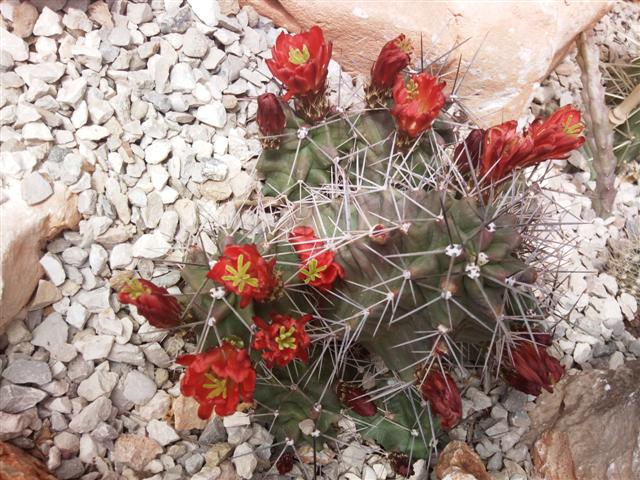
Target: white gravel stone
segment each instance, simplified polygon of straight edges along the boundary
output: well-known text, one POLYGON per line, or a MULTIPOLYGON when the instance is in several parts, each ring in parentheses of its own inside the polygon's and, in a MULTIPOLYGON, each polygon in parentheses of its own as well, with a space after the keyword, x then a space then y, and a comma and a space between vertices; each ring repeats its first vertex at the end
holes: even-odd
POLYGON ((40 265, 44 268, 45 272, 50 280, 54 285, 59 286, 63 284, 66 279, 66 274, 62 265, 62 264, 56 255, 50 253, 46 253, 39 261, 40 265))
POLYGON ((182 52, 189 57, 201 58, 207 54, 209 41, 205 35, 200 30, 195 27, 190 27, 185 34, 182 52))
POLYGON ((152 21, 153 19, 153 13, 151 7, 148 3, 128 3, 126 12, 129 20, 137 25, 152 21))
POLYGON ((88 361, 93 360, 99 360, 107 358, 112 348, 114 341, 114 337, 109 335, 88 335, 73 341, 74 347, 80 352, 84 360, 88 361))
POLYGON ((119 244, 114 246, 111 252, 110 257, 110 265, 111 269, 116 269, 120 268, 125 267, 131 263, 133 257, 132 248, 131 244, 126 243, 124 244, 119 244))
POLYGON ((87 308, 88 311, 92 313, 98 313, 110 307, 109 303, 110 289, 109 287, 102 287, 89 291, 83 289, 76 296, 77 301, 87 308))
POLYGON ((94 243, 91 247, 89 255, 89 262, 92 272, 97 275, 103 270, 106 265, 109 256, 106 250, 102 246, 94 243))
POLYGON ((220 16, 220 10, 218 2, 205 2, 198 0, 188 0, 188 3, 192 9, 194 14, 206 25, 210 27, 214 27, 218 25, 218 19, 220 16))
POLYGON ((40 141, 52 141, 53 137, 50 130, 48 126, 41 122, 32 122, 24 125, 22 129, 22 135, 25 140, 40 141))
POLYGON ((53 190, 48 181, 43 178, 38 172, 32 172, 23 178, 21 186, 22 199, 29 205, 35 205, 47 199, 53 194, 53 190))
POLYGON ((60 16, 48 7, 45 6, 39 16, 33 28, 33 35, 38 36, 51 36, 60 34, 63 30, 62 28, 60 16))
POLYGON ((180 440, 180 437, 173 428, 166 423, 166 422, 155 419, 151 419, 146 427, 149 437, 157 441, 160 445, 165 446, 177 441, 180 440))
POLYGON ((213 102, 212 104, 200 106, 196 112, 195 117, 203 123, 218 128, 224 127, 227 119, 227 114, 222 102, 213 102))
POLYGON ((0 28, 0 38, 2 38, 3 50, 10 53, 11 57, 16 61, 24 61, 28 59, 29 55, 29 51, 27 43, 25 41, 3 28, 0 28))
POLYGON ((111 415, 111 411, 112 403, 108 398, 100 397, 81 410, 83 411, 72 417, 69 427, 72 430, 78 433, 88 433, 98 426, 101 422, 106 421, 111 415))
POLYGON ((171 245, 164 237, 164 236, 158 233, 146 234, 141 236, 133 245, 133 256, 137 257, 153 259, 162 257, 162 256, 166 255, 171 247, 171 245))
POLYGON ((81 267, 87 259, 89 255, 87 251, 79 247, 71 247, 62 252, 62 258, 65 264, 72 265, 77 267, 81 267))
POLYGON ((35 388, 8 384, 0 387, 0 411, 11 413, 19 413, 33 407, 45 398, 47 397, 47 393, 35 388))
POLYGON ((149 164, 157 164, 163 162, 168 156, 171 151, 171 145, 168 141, 164 140, 159 140, 154 142, 145 149, 145 161, 149 164))
POLYGON ((51 371, 46 362, 23 359, 17 359, 8 365, 2 372, 1 377, 15 384, 30 384, 42 385, 50 382, 52 378, 51 371))
POLYGON ((61 103, 72 106, 77 104, 83 97, 86 91, 87 85, 87 80, 82 77, 78 78, 66 83, 63 87, 58 90, 58 94, 56 100, 61 103))
POLYGON ((78 329, 78 330, 82 330, 88 318, 89 314, 86 308, 82 305, 78 303, 72 303, 67 310, 65 318, 68 324, 78 329))
POLYGON ((99 368, 89 377, 81 382, 78 386, 78 395, 84 398, 88 401, 93 401, 102 396, 109 396, 111 392, 117 383, 119 378, 118 374, 113 372, 108 372, 108 364, 105 368, 99 368))
POLYGON ((236 474, 245 479, 251 479, 256 468, 258 461, 256 456, 253 452, 253 449, 251 445, 247 443, 242 443, 235 448, 232 460, 236 470, 236 474))
POLYGON ((66 343, 68 335, 68 326, 64 321, 59 313, 52 313, 44 319, 42 323, 33 330, 33 337, 31 341, 32 345, 40 346, 44 348, 49 349, 56 345, 62 344, 66 343))
POLYGON ((77 137, 81 140, 87 140, 96 141, 104 139, 110 135, 110 131, 106 128, 102 126, 96 125, 92 125, 88 126, 84 126, 78 129, 76 133, 77 137))
POLYGON ((148 402, 154 395, 157 389, 155 382, 144 374, 136 370, 135 370, 128 373, 124 381, 124 388, 123 393, 126 399, 138 405, 142 405, 148 402))

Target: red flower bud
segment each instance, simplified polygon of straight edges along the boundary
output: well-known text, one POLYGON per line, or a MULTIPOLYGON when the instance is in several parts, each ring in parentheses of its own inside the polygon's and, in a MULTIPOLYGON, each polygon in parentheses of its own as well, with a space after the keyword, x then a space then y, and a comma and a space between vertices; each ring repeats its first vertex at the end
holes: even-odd
POLYGON ((254 299, 258 301, 264 301, 268 299, 278 284, 278 280, 274 275, 275 258, 268 262, 259 254, 255 245, 251 244, 237 245, 233 244, 225 247, 222 255, 206 276, 223 285, 227 291, 235 293, 241 299, 239 307, 244 308, 254 299))
POLYGON ((393 90, 395 104, 391 111, 399 131, 411 138, 416 137, 425 130, 429 129, 445 103, 445 97, 442 92, 445 86, 444 82, 438 84, 436 78, 425 72, 417 75, 412 75, 410 79, 406 84, 402 76, 397 77, 393 90))
POLYGON ((392 88, 398 75, 405 68, 410 64, 410 56, 413 50, 411 43, 403 33, 394 39, 386 43, 381 50, 379 55, 371 70, 371 85, 379 90, 386 91, 392 88))
POLYGON ((553 385, 559 381, 564 374, 564 369, 558 360, 547 354, 545 344, 548 338, 543 335, 540 339, 540 344, 527 340, 516 340, 515 345, 505 356, 506 360, 503 370, 507 382, 515 388, 525 393, 537 396, 541 393, 543 388, 549 392, 553 392, 553 385))
POLYGON ((284 475, 290 472, 292 469, 295 461, 294 456, 289 453, 284 453, 279 458, 276 463, 276 467, 280 475, 284 475))
POLYGON ((396 474, 407 478, 414 475, 414 471, 413 467, 409 463, 409 456, 405 454, 398 452, 392 452, 389 456, 390 463, 392 468, 396 474))
POLYGON ((277 135, 283 132, 286 124, 286 118, 283 109, 277 96, 272 93, 266 93, 258 96, 257 122, 261 133, 266 136, 277 135))
POLYGON ((181 381, 181 393, 185 396, 194 397, 199 404, 198 416, 203 419, 208 419, 214 411, 218 416, 226 416, 234 413, 240 400, 251 403, 256 384, 256 373, 252 366, 249 356, 246 350, 237 347, 228 341, 223 341, 222 345, 199 354, 189 354, 178 357, 177 363, 188 367, 181 381))
POLYGON ((423 398, 430 403, 432 411, 439 417, 441 428, 449 430, 459 423, 462 413, 462 406, 461 397, 457 386, 451 376, 447 373, 442 373, 438 370, 434 369, 425 375, 424 372, 419 371, 418 374, 419 387, 423 398))
POLYGON ((324 90, 328 71, 328 65, 331 58, 332 48, 331 42, 325 44, 322 30, 317 26, 313 26, 310 31, 297 34, 287 34, 283 32, 277 37, 275 45, 272 49, 272 59, 266 61, 268 67, 274 76, 283 84, 287 91, 284 97, 285 102, 295 96, 301 96, 317 94, 324 90))
POLYGON ((473 129, 468 135, 464 141, 456 146, 454 153, 454 161, 460 172, 464 174, 469 171, 470 168, 476 169, 479 163, 481 157, 483 141, 485 134, 485 130, 481 129, 473 129))
POLYGON ((359 387, 353 386, 343 382, 338 382, 337 394, 340 401, 349 408, 359 415, 367 417, 377 415, 377 407, 367 394, 365 390, 359 387))
POLYGON ((180 324, 182 310, 178 301, 174 296, 170 295, 166 288, 160 287, 147 280, 141 279, 132 279, 125 282, 118 294, 118 300, 124 304, 130 304, 136 306, 139 314, 147 319, 150 324, 158 328, 167 328, 174 327, 180 324))

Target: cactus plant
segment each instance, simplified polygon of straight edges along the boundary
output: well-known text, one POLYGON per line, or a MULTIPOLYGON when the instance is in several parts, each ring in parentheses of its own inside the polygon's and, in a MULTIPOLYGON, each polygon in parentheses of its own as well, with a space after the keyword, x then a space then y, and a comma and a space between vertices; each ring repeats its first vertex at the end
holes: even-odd
MULTIPOLYGON (((388 79, 376 85, 381 68, 374 66, 374 82, 366 89, 370 107, 360 111, 342 112, 327 105, 321 85, 327 74, 307 65, 323 64, 327 49, 314 29, 312 49, 302 36, 276 42, 276 49, 289 44, 289 57, 274 53, 274 62, 288 62, 286 87, 297 95, 294 107, 271 97, 261 97, 258 115, 265 148, 257 167, 265 186, 253 209, 263 222, 248 231, 241 223, 226 226, 219 232, 220 257, 211 263, 202 250, 193 248, 183 269, 184 314, 203 323, 198 350, 208 352, 178 360, 188 366, 182 392, 199 400, 203 414, 229 414, 231 403, 253 396, 252 412, 279 438, 279 469, 293 463, 287 449, 299 442, 340 444, 337 425, 345 416, 353 420, 359 435, 382 446, 406 474, 415 458, 428 458, 449 429, 461 421, 460 393, 453 377, 466 376, 469 366, 479 366, 488 375, 502 364, 521 374, 528 355, 510 355, 522 342, 534 344, 543 320, 550 315, 559 250, 549 245, 547 219, 555 207, 530 186, 523 167, 564 156, 582 143, 580 114, 569 108, 547 121, 539 120, 522 134, 508 124, 473 133, 461 142, 453 122, 439 110, 451 108, 455 100, 445 98, 440 81, 423 71, 404 78, 405 58, 388 63, 396 78, 392 90, 388 79), (291 83, 293 78, 308 75, 314 78, 291 83), (242 367, 228 366, 242 356, 242 367), (258 380, 247 365, 250 357, 258 380)), ((403 35, 399 42, 386 44, 378 63, 394 57, 393 47, 409 52, 403 35)), ((533 380, 550 389, 561 367, 548 360, 554 375, 539 374, 533 380)), ((277 78, 284 71, 276 65, 271 69, 277 78)))

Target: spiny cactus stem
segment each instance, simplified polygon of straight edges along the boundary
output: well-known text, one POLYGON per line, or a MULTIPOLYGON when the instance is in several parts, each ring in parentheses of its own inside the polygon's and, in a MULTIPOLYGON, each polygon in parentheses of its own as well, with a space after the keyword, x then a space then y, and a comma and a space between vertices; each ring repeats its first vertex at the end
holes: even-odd
POLYGON ((186 318, 190 311, 193 304, 204 288, 208 281, 209 280, 205 277, 204 281, 200 284, 198 288, 188 303, 183 312, 180 318, 180 322, 184 321, 185 317, 186 318))

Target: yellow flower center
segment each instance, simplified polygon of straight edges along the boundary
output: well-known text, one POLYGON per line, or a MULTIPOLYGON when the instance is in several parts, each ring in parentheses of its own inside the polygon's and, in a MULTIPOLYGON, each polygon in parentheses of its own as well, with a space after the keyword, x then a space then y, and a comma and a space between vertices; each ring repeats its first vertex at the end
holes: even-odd
POLYGON ((573 115, 570 114, 567 118, 563 124, 563 129, 565 133, 570 136, 576 136, 580 134, 585 126, 580 122, 573 124, 572 125, 573 115))
POLYGON ((278 346, 279 350, 290 349, 294 349, 296 348, 294 333, 295 335, 296 330, 295 326, 291 326, 287 331, 284 326, 280 326, 279 330, 279 334, 275 339, 278 346))
POLYGON ((301 271, 302 274, 305 275, 304 283, 307 284, 321 277, 321 273, 329 267, 326 265, 318 266, 317 259, 313 258, 307 264, 301 271))
POLYGON ((126 282, 129 288, 129 295, 133 300, 137 300, 140 296, 151 293, 150 289, 146 287, 137 279, 131 279, 126 282))
POLYGON ((405 53, 409 55, 413 52, 413 46, 411 42, 408 38, 403 38, 405 39, 397 39, 393 44, 405 53))
POLYGON ((248 272, 251 266, 251 262, 244 263, 244 258, 243 254, 239 254, 237 261, 237 269, 229 265, 226 266, 226 270, 229 274, 222 277, 222 280, 232 282, 233 287, 236 287, 241 294, 247 284, 255 288, 258 287, 258 279, 251 276, 248 272))
POLYGON ((300 65, 304 64, 309 60, 310 54, 306 43, 303 47, 302 51, 299 49, 289 48, 289 62, 295 65, 300 65))
POLYGON ((407 97, 409 100, 413 100, 418 94, 418 86, 414 79, 410 79, 408 83, 407 81, 406 87, 407 97))
POLYGON ((205 373, 205 377, 211 382, 209 383, 204 383, 202 387, 212 390, 207 394, 207 398, 209 399, 222 396, 223 399, 226 399, 227 395, 227 379, 220 379, 214 375, 210 373, 205 373))

